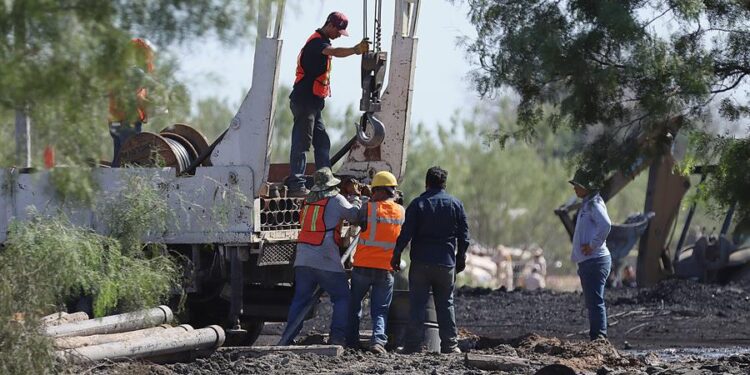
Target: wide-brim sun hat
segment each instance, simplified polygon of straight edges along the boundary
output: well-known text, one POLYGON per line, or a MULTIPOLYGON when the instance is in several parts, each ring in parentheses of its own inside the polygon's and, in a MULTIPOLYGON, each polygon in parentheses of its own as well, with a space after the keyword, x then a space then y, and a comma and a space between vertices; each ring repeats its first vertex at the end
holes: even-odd
POLYGON ((324 167, 314 173, 313 177, 314 181, 314 186, 309 190, 314 191, 324 191, 329 190, 338 186, 341 182, 341 180, 335 177, 332 172, 330 168, 324 167))

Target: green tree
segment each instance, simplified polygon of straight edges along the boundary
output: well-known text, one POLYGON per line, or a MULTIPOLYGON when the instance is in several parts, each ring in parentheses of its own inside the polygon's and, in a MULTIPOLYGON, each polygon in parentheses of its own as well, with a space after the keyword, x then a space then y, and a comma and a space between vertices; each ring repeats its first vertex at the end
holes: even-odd
MULTIPOLYGON (((251 33, 258 7, 271 0, 179 0, 166 2, 145 0, 119 1, 65 0, 0 1, 0 105, 2 126, 13 125, 15 113, 24 113, 32 119, 35 142, 54 141, 62 159, 76 162, 100 156, 102 140, 106 135, 108 93, 127 86, 131 68, 128 57, 128 40, 135 36, 145 37, 163 47, 205 36, 214 36, 225 41, 239 40, 251 33)), ((174 79, 174 65, 169 57, 164 54, 157 57, 155 78, 166 88, 166 106, 183 111, 187 108, 186 92, 174 79)), ((12 146, 4 136, 3 146, 12 146)), ((152 126, 161 126, 157 118, 152 126)))
MULTIPOLYGON (((480 103, 466 116, 453 116, 448 126, 439 126, 436 132, 427 131, 423 123, 416 126, 410 140, 407 169, 401 186, 407 203, 424 191, 425 172, 430 166, 438 165, 449 171, 447 191, 462 200, 466 209, 472 239, 478 243, 487 246, 503 245, 524 248, 534 243, 543 247, 550 261, 568 259, 570 252, 570 239, 553 211, 574 195, 571 187, 568 183, 571 167, 563 150, 571 148, 582 137, 566 129, 554 133, 548 129, 541 129, 533 140, 524 143, 510 138, 504 148, 490 140, 498 131, 511 132, 517 128, 512 102, 505 98, 494 102, 480 103)), ((614 223, 623 222, 627 216, 642 209, 645 187, 644 175, 607 204, 614 223)), ((570 268, 570 262, 563 261, 564 268, 570 268)))
MULTIPOLYGON (((468 44, 468 51, 474 56, 478 68, 473 78, 480 93, 487 95, 500 88, 510 87, 521 97, 518 106, 518 128, 514 133, 499 133, 499 140, 527 139, 544 127, 554 129, 569 128, 576 132, 588 132, 591 140, 581 147, 576 147, 578 162, 606 173, 615 169, 628 167, 639 157, 647 157, 664 151, 670 139, 666 136, 667 130, 709 134, 716 129, 714 121, 745 121, 750 109, 745 95, 741 95, 750 67, 747 57, 750 52, 750 9, 746 2, 677 0, 653 1, 601 1, 575 0, 564 2, 544 0, 467 0, 470 6, 469 16, 479 36, 468 44), (637 143, 636 138, 647 134, 648 142, 637 143)), ((717 142, 703 142, 709 148, 697 149, 696 156, 714 156, 709 162, 730 162, 735 168, 722 167, 712 195, 723 203, 740 202, 742 212, 750 212, 750 184, 745 177, 750 161, 735 158, 748 152, 748 142, 724 139, 717 142), (729 181, 742 184, 729 189, 725 186, 729 181)))

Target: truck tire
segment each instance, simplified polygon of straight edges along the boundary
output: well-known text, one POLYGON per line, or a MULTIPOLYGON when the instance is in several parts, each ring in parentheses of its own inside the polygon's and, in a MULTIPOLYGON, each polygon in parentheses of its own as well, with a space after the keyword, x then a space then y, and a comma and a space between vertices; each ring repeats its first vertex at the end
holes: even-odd
POLYGON ((742 266, 730 276, 729 281, 734 283, 743 284, 750 284, 750 263, 742 266))
POLYGON ((240 345, 245 346, 250 346, 255 343, 262 332, 265 322, 261 320, 253 319, 242 319, 242 327, 248 332, 245 336, 241 341, 240 345))

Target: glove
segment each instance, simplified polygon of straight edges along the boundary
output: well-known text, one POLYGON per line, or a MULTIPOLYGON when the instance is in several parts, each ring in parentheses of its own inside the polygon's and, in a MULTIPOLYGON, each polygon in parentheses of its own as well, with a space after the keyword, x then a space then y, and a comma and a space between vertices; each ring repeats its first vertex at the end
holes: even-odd
POLYGON ((456 273, 460 273, 465 270, 466 266, 466 257, 465 255, 463 256, 458 256, 456 259, 456 263, 455 270, 456 268, 456 273))
POLYGON ((390 262, 391 266, 392 267, 394 271, 399 271, 401 270, 400 265, 401 261, 401 257, 400 254, 394 254, 390 262))
POLYGON ((353 47, 355 51, 356 54, 359 55, 363 54, 369 51, 369 46, 371 42, 370 42, 368 38, 364 38, 362 41, 353 47))
POLYGON ((371 197, 372 195, 371 187, 369 185, 363 184, 360 188, 361 194, 362 196, 371 197))

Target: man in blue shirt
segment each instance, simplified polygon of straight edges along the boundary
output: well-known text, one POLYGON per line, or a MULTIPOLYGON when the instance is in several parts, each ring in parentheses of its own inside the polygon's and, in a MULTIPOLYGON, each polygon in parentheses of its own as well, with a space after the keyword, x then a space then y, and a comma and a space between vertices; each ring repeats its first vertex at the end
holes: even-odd
POLYGON ((457 332, 453 302, 453 294, 456 274, 461 272, 465 269, 466 251, 469 245, 469 234, 467 220, 463 205, 460 201, 446 192, 447 172, 439 167, 432 167, 426 173, 426 191, 410 203, 405 214, 405 220, 395 246, 391 265, 395 271, 400 269, 401 253, 411 241, 410 256, 411 261, 409 276, 410 324, 403 353, 412 353, 421 351, 424 334, 425 313, 430 291, 432 290, 437 316, 442 353, 460 353, 457 343, 457 332))
POLYGON ((578 266, 578 272, 588 312, 590 327, 589 335, 591 340, 607 337, 607 318, 604 297, 604 288, 611 269, 611 257, 605 242, 611 227, 611 222, 604 202, 598 191, 596 180, 590 171, 579 169, 575 174, 574 178, 569 181, 573 186, 577 196, 583 200, 577 215, 571 258, 578 266))

